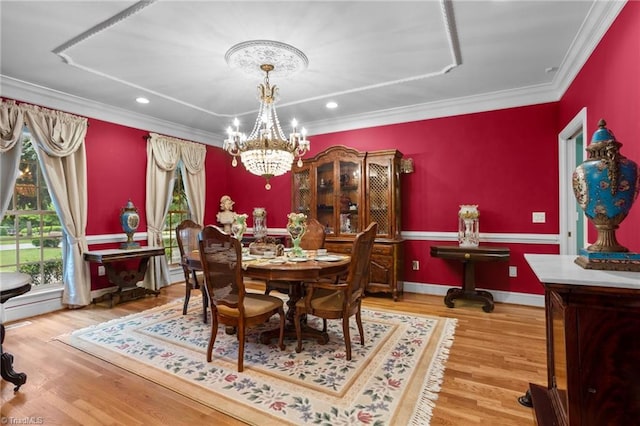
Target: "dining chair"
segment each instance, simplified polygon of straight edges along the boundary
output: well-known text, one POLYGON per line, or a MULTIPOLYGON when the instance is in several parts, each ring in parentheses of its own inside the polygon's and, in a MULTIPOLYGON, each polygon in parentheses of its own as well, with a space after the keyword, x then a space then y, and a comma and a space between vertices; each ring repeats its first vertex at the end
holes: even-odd
POLYGON ((211 332, 207 352, 207 361, 211 362, 213 349, 217 334, 219 323, 236 329, 239 344, 238 353, 238 371, 243 372, 245 338, 246 328, 267 322, 273 315, 278 314, 280 319, 279 348, 284 351, 284 340, 285 317, 282 299, 272 296, 262 294, 246 293, 242 272, 242 249, 241 242, 234 237, 224 233, 218 226, 208 225, 203 228, 199 235, 199 251, 205 279, 205 290, 208 295, 212 318, 211 332))
MULTIPOLYGON (((316 250, 324 247, 324 244, 326 235, 324 226, 320 222, 313 218, 312 218, 307 221, 307 228, 300 241, 300 247, 304 250, 316 250)), ((281 293, 287 294, 289 289, 290 283, 283 281, 266 281, 265 294, 269 294, 273 289, 281 293)))
POLYGON ((198 233, 202 230, 202 226, 189 219, 185 219, 176 228, 176 237, 180 253, 181 263, 185 279, 185 295, 183 309, 183 315, 186 315, 192 289, 197 289, 201 291, 203 303, 203 320, 206 325, 207 322, 207 312, 208 300, 203 288, 203 284, 204 280, 202 274, 197 272, 189 267, 185 257, 190 253, 198 249, 198 233))
POLYGON ((342 319, 343 333, 346 349, 346 359, 351 361, 351 344, 349 328, 349 318, 354 315, 360 335, 360 343, 364 346, 364 334, 361 316, 361 301, 364 296, 366 286, 369 280, 370 264, 371 256, 377 231, 377 222, 372 222, 365 230, 357 234, 353 243, 351 254, 351 260, 346 280, 337 283, 323 282, 313 282, 307 283, 305 297, 296 303, 295 320, 297 343, 296 352, 301 352, 302 347, 300 319, 304 315, 312 315, 324 319, 342 319))

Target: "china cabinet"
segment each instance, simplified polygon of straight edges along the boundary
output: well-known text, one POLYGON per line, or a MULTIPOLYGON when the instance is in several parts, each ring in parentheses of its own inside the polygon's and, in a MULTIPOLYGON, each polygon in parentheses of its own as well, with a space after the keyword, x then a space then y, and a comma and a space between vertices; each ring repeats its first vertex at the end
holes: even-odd
POLYGON ((325 246, 329 251, 348 254, 356 234, 364 229, 372 221, 378 222, 378 232, 372 256, 371 279, 367 288, 367 292, 384 292, 391 293, 395 301, 402 292, 403 249, 400 236, 401 226, 401 204, 400 179, 402 154, 396 150, 388 150, 365 152, 342 146, 334 146, 303 162, 302 168, 294 164, 292 176, 292 210, 316 219, 325 226, 326 235, 325 246))

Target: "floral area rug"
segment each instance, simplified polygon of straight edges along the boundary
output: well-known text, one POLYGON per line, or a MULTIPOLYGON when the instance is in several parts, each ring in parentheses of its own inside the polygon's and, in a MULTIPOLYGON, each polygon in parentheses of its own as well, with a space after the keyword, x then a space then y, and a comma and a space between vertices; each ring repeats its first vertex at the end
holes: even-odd
MULTIPOLYGON (((182 301, 166 305, 90 327, 56 338, 61 341, 247 423, 260 425, 305 424, 338 425, 428 425, 441 383, 450 346, 453 342, 456 320, 383 311, 363 310, 365 346, 360 345, 355 319, 351 318, 352 361, 346 360, 341 320, 328 321, 329 344, 321 345, 314 341, 304 341, 302 353, 295 353, 295 340, 285 340, 286 350, 280 351, 275 343, 264 345, 259 342, 259 333, 266 329, 277 328, 277 316, 262 327, 249 329, 245 350, 244 371, 237 373, 237 357, 238 343, 235 335, 226 335, 223 325, 219 327, 212 363, 205 362, 210 328, 202 322, 201 304, 192 302, 187 315, 182 316, 182 301)), ((322 321, 310 316, 308 324, 321 329, 322 321)))

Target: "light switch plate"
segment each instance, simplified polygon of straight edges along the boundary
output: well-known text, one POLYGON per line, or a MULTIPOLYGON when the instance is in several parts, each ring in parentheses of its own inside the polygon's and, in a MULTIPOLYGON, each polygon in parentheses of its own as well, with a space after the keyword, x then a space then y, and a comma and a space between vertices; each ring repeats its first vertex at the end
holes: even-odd
POLYGON ((532 215, 532 222, 535 223, 545 223, 546 221, 546 216, 545 212, 533 212, 532 215))
POLYGON ((509 266, 509 277, 517 277, 517 267, 515 266, 509 266))

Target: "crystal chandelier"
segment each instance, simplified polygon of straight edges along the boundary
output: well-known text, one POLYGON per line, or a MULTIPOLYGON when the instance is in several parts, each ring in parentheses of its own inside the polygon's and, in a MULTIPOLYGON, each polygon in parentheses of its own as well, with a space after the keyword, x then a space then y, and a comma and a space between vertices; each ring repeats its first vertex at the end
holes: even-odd
POLYGON ((271 187, 269 179, 274 176, 280 176, 291 170, 294 158, 298 157, 298 167, 302 166, 301 157, 308 152, 310 144, 306 137, 306 129, 298 130, 298 124, 296 120, 292 120, 292 131, 287 139, 282 129, 276 111, 275 105, 278 87, 269 83, 269 73, 275 69, 273 64, 261 64, 260 69, 266 73, 263 84, 258 85, 258 92, 260 103, 257 119, 251 132, 248 137, 239 131, 239 121, 236 117, 232 127, 227 128, 228 138, 224 141, 223 149, 233 156, 232 165, 237 167, 237 157, 239 156, 245 168, 251 173, 266 178, 265 187, 268 191, 271 187))

